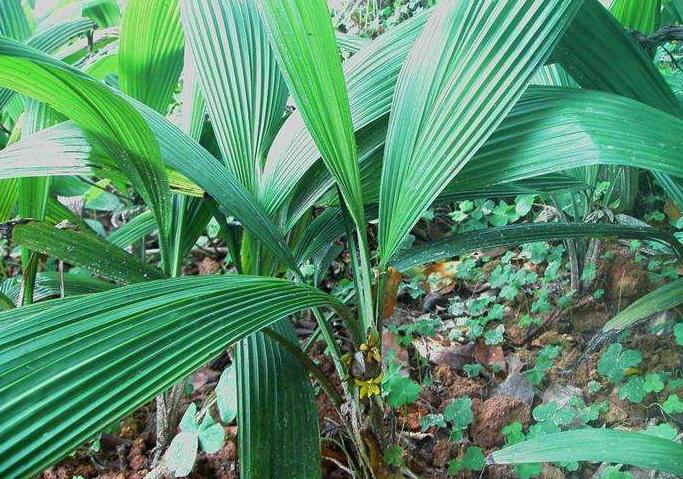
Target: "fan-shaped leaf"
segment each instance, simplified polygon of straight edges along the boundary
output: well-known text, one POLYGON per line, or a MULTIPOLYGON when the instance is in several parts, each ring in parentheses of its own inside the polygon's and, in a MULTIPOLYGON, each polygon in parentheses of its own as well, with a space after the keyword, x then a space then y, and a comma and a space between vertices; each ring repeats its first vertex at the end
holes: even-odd
POLYGON ((281 69, 296 103, 304 123, 312 136, 325 164, 335 179, 356 226, 364 230, 363 213, 363 202, 348 95, 334 35, 328 6, 326 0, 257 0, 281 69))
POLYGON ((535 176, 566 171, 568 163, 573 167, 603 164, 638 167, 679 177, 683 176, 683 162, 681 158, 683 123, 676 117, 627 98, 600 92, 542 87, 532 87, 515 107, 494 135, 456 177, 449 189, 468 189, 528 178, 535 176), (614 128, 615 122, 619 122, 619 129, 614 128))
MULTIPOLYGON (((256 333, 241 341, 236 349, 235 357, 238 382, 238 437, 241 478, 289 477, 296 478, 320 477, 321 459, 317 409, 311 383, 306 370, 298 360, 275 341, 263 333, 256 333), (278 441, 274 442, 272 437, 277 437, 278 441)), ((285 320, 274 325, 273 329, 293 343, 298 343, 292 324, 285 320)))
POLYGON ((522 1, 488 2, 443 2, 437 6, 422 34, 414 46, 400 74, 388 129, 380 196, 379 247, 381 264, 386 265, 406 235, 445 186, 471 158, 504 118, 524 91, 535 70, 543 65, 579 7, 581 1, 551 1, 539 3, 522 1))
MULTIPOLYGON (((161 115, 140 103, 131 100, 134 107, 138 109, 156 137, 166 164, 180 172, 188 178, 171 173, 172 184, 178 191, 201 196, 203 190, 212 197, 231 215, 239 219, 247 229, 251 231, 284 263, 294 268, 296 264, 281 234, 251 194, 239 184, 226 168, 204 148, 161 115), (195 184, 203 189, 197 192, 195 184)), ((82 131, 72 123, 66 122, 38 133, 0 152, 0 178, 23 176, 95 174, 117 179, 120 175, 109 151, 109 145, 99 138, 82 131)))
POLYGON ((189 277, 147 282, 71 300, 56 300, 10 311, 0 314, 0 437, 0 477, 11 479, 27 477, 39 472, 119 418, 130 412, 219 354, 229 345, 301 309, 317 306, 330 306, 344 315, 348 314, 343 305, 328 295, 306 286, 276 279, 232 275, 189 277))
MULTIPOLYGON (((555 56, 582 87, 614 93, 632 98, 681 117, 681 109, 672 91, 645 51, 606 9, 596 0, 585 0, 578 14, 557 49, 555 56)), ((616 0, 613 6, 617 11, 618 18, 623 21, 638 21, 641 27, 651 26, 655 20, 646 17, 659 15, 656 0, 633 1, 629 0, 616 0)), ((654 175, 665 190, 679 205, 683 205, 683 188, 680 183, 668 178, 662 172, 654 172, 654 175)))
POLYGON ((619 21, 624 26, 644 34, 648 35, 654 32, 660 26, 661 8, 661 0, 614 0, 610 6, 610 11, 619 21))
POLYGON ((152 266, 142 262, 137 258, 90 232, 82 231, 71 225, 61 225, 53 226, 42 222, 18 220, 14 222, 2 225, 3 236, 12 241, 31 250, 36 251, 53 256, 73 265, 80 266, 96 274, 125 283, 139 282, 163 277, 162 272, 152 266))
POLYGON ((0 35, 20 41, 25 41, 31 34, 31 27, 21 2, 21 0, 4 0, 0 5, 0 35))
POLYGON ((86 131, 101 137, 112 148, 119 151, 115 159, 155 214, 161 233, 162 244, 166 242, 169 233, 170 213, 170 199, 167 173, 163 165, 156 140, 149 127, 133 107, 121 97, 105 86, 81 72, 38 51, 7 39, 0 39, 0 85, 14 90, 48 104, 56 110, 73 120, 86 131))
POLYGON ((564 223, 533 223, 529 224, 519 224, 462 233, 399 253, 392 262, 391 266, 400 271, 405 271, 412 267, 452 257, 479 250, 501 246, 509 246, 532 242, 587 237, 641 239, 653 240, 673 246, 678 253, 683 253, 683 247, 674 237, 655 228, 627 226, 608 224, 564 223))
MULTIPOLYGON (((411 46, 422 30, 428 17, 427 12, 423 12, 397 26, 373 41, 343 64, 354 129, 357 131, 388 114, 391 104, 399 71, 411 46)), ((273 213, 283 204, 297 184, 321 156, 302 118, 301 113, 297 111, 288 118, 278 133, 269 152, 262 182, 261 200, 268 212, 273 213)))
POLYGON ((256 194, 257 178, 276 128, 280 126, 283 117, 287 95, 287 89, 270 46, 254 1, 228 0, 182 0, 182 18, 207 107, 225 163, 239 182, 252 193, 256 194))
POLYGON ((178 0, 127 0, 122 21, 119 55, 119 80, 122 91, 163 114, 167 112, 183 66, 183 53, 184 43, 179 10, 178 0))

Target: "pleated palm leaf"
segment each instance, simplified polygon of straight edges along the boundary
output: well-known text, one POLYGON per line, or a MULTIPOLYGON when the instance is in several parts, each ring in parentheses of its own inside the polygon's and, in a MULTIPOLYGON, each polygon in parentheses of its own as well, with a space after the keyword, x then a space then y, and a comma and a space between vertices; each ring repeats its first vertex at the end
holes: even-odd
MULTIPOLYGON (((678 245, 671 237, 652 228, 614 225, 547 224, 512 226, 465 234, 406 252, 401 245, 426 209, 441 201, 529 192, 558 192, 583 186, 566 169, 602 164, 639 168, 675 178, 683 177, 683 125, 672 93, 651 62, 597 0, 445 0, 370 42, 339 41, 357 53, 342 63, 325 0, 127 0, 119 38, 105 35, 95 50, 72 41, 60 55, 31 43, 26 10, 12 0, 0 3, 0 100, 4 124, 15 130, 10 144, 0 151, 0 213, 22 212, 15 181, 42 179, 43 215, 21 214, 0 227, 11 242, 91 272, 87 281, 64 274, 57 300, 31 294, 34 304, 16 308, 10 288, 1 296, 0 331, 0 478, 32 477, 116 421, 165 391, 233 345, 235 358, 241 477, 317 478, 321 475, 320 435, 310 373, 337 406, 353 412, 342 417, 342 437, 355 447, 348 460, 362 477, 400 477, 370 446, 386 446, 382 398, 361 398, 332 325, 347 328, 355 351, 375 342, 381 327, 388 273, 485 247, 578 236, 643 238, 678 245), (60 176, 107 178, 135 193, 149 210, 104 239, 57 202, 46 178, 60 176), (212 217, 217 221, 238 273, 203 277, 182 276, 182 263, 212 217), (337 391, 300 348, 289 317, 311 309, 343 385, 337 391), (350 252, 355 292, 343 301, 316 288, 340 250, 334 243, 344 235, 350 252), (62 116, 26 131, 11 104, 16 92, 62 116), (559 64, 582 88, 530 86, 547 65, 559 64), (152 233, 159 239, 160 259, 158 266, 123 249, 152 233), (365 226, 378 218, 377 263, 373 263, 365 226), (309 261, 317 269, 311 281, 299 269, 309 261), (625 44, 607 61, 603 45, 625 44), (286 113, 290 95, 296 110, 286 113), (325 211, 313 219, 315 207, 325 211)), ((495 463, 606 460, 683 474, 683 445, 633 433, 592 430, 556 435, 556 441, 522 443, 490 456, 495 463), (601 441, 621 447, 586 447, 601 441)), ((49 279, 25 269, 39 291, 49 291, 49 279)))

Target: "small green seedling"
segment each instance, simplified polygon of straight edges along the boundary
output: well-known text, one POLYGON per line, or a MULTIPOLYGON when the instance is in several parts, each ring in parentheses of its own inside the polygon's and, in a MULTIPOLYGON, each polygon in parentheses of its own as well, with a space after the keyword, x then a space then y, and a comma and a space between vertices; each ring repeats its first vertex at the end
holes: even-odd
POLYGON ((450 439, 455 442, 459 441, 463 438, 464 432, 474 419, 474 415, 472 409, 472 400, 468 397, 461 397, 456 399, 446 406, 442 414, 432 414, 424 416, 420 422, 421 429, 424 431, 435 426, 437 429, 446 428, 450 423, 451 427, 450 439))
POLYGON ((466 449, 465 454, 462 459, 453 459, 449 461, 448 474, 455 476, 461 471, 467 470, 472 471, 482 471, 485 465, 485 458, 483 451, 480 447, 471 446, 466 449))
POLYGON ((661 406, 664 412, 671 415, 679 414, 683 413, 683 402, 677 394, 671 394, 661 406))
POLYGON ((201 423, 196 422, 197 408, 195 404, 191 403, 180 422, 180 432, 173 439, 167 453, 167 466, 174 473, 175 477, 182 477, 190 474, 195 462, 199 446, 207 453, 211 454, 220 450, 223 445, 225 436, 223 426, 215 421, 208 411, 201 423))
POLYGON ((675 340, 677 345, 682 346, 683 346, 683 322, 679 323, 674 326, 674 334, 675 340))
POLYGON ((598 372, 609 379, 614 385, 624 380, 626 369, 638 366, 642 360, 642 354, 636 350, 624 350, 622 345, 618 343, 614 343, 603 353, 598 363, 598 372))
POLYGON ((643 433, 651 435, 664 439, 669 440, 675 440, 678 435, 678 430, 674 427, 667 423, 663 423, 655 426, 649 426, 643 433))
POLYGON ((463 369, 467 376, 471 378, 475 378, 479 376, 483 370, 483 366, 477 363, 472 363, 474 364, 467 364, 463 366, 463 369))
POLYGON ((387 365, 385 373, 382 380, 382 393, 389 405, 395 408, 399 408, 416 401, 419 395, 421 388, 419 384, 403 374, 402 367, 395 359, 395 354, 389 354, 385 359, 387 365))
POLYGON ((234 364, 224 370, 215 389, 217 406, 221 419, 224 424, 230 424, 237 416, 237 387, 236 372, 234 364))
POLYGON ((562 350, 561 346, 557 345, 550 345, 545 347, 537 354, 535 367, 523 373, 533 385, 537 386, 541 384, 546 373, 552 368, 554 359, 558 357, 562 350))

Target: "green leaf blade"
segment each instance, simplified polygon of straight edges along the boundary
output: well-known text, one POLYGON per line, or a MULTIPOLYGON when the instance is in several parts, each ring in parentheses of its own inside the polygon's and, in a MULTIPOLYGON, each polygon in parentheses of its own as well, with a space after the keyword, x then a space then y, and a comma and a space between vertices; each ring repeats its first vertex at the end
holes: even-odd
POLYGON ((400 271, 405 271, 411 267, 429 263, 485 248, 504 246, 556 239, 591 237, 611 238, 620 237, 635 239, 647 239, 670 244, 676 248, 681 249, 674 237, 655 228, 627 226, 606 224, 546 223, 532 223, 528 224, 518 224, 476 231, 462 233, 399 253, 390 264, 400 271))
POLYGON ((180 14, 178 0, 128 0, 126 4, 122 22, 119 55, 119 73, 121 90, 164 115, 167 111, 179 79, 183 64, 184 46, 183 32, 180 22, 180 14))
POLYGON ((507 447, 490 455, 488 460, 489 464, 519 464, 543 462, 567 462, 578 461, 607 462, 632 465, 679 475, 683 474, 683 445, 678 443, 645 434, 605 429, 581 429, 546 435, 507 447))
POLYGON ((156 140, 149 127, 132 106, 112 90, 83 73, 36 50, 7 39, 0 38, 0 85, 14 90, 48 104, 57 111, 72 119, 84 129, 103 138, 117 154, 117 160, 136 188, 155 213, 164 246, 169 235, 170 219, 170 196, 167 172, 163 164, 156 140))
POLYGON ((363 211, 363 200, 356 154, 356 148, 347 90, 337 48, 328 7, 326 0, 257 0, 282 72, 304 121, 316 144, 325 164, 335 178, 357 228, 364 228, 363 211))
MULTIPOLYGON (((277 342, 263 333, 259 332, 241 341, 236 348, 236 359, 238 394, 238 439, 240 463, 242 478, 285 477, 321 477, 321 458, 317 409, 311 383, 306 370, 296 358, 277 342)), ((273 329, 293 344, 298 343, 292 323, 285 320, 274 324, 273 329)))
POLYGON ((343 305, 333 298, 312 288, 282 280, 234 275, 191 277, 146 282, 72 300, 58 300, 0 313, 0 397, 6 398, 0 406, 0 475, 9 479, 22 478, 39 472, 58 460, 116 419, 122 417, 221 353, 227 346, 301 309, 328 306, 345 316, 349 314, 343 305))
POLYGON ((379 238, 381 263, 386 266, 405 236, 444 187, 471 158, 504 118, 524 91, 535 70, 541 66, 568 25, 581 3, 552 1, 542 3, 504 1, 493 3, 467 2, 445 2, 438 5, 404 65, 399 78, 389 125, 380 193, 379 238))
POLYGON ((21 222, 17 224, 3 225, 7 237, 16 243, 29 249, 53 256, 71 264, 83 267, 96 274, 124 283, 133 283, 163 278, 163 274, 160 270, 148 264, 141 262, 139 259, 90 232, 79 229, 73 225, 54 226, 41 222, 31 221, 21 222))
POLYGON ((182 19, 202 90, 222 154, 223 160, 238 181, 253 194, 257 193, 258 177, 268 148, 276 130, 282 122, 288 92, 258 13, 255 2, 208 0, 196 1, 181 0, 182 19))

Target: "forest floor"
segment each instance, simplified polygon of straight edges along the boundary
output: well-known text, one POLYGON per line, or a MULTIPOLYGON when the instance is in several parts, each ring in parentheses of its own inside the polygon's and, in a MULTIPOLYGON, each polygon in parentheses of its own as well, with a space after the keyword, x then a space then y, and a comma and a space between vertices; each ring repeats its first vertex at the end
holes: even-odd
MULTIPOLYGON (((668 263, 646 252, 645 244, 601 242, 596 264, 584 266, 582 293, 569 294, 569 269, 562 243, 536 243, 513 249, 497 249, 475 253, 463 259, 414 270, 402 278, 398 300, 382 334, 385 360, 394 379, 385 383, 385 394, 402 393, 401 403, 388 417, 396 432, 394 448, 384 454, 390 462, 405 464, 418 477, 561 478, 566 477, 612 479, 673 477, 632 468, 628 471, 599 464, 568 464, 482 467, 485 454, 507 444, 550 432, 587 426, 644 430, 665 437, 676 437, 683 421, 683 385, 680 349, 672 330, 679 319, 670 312, 656 315, 612 343, 583 358, 582 354, 607 321, 639 297, 668 279, 683 274, 677 263, 668 263)), ((148 471, 154 444, 154 403, 150 403, 56 466, 42 473, 41 479, 142 479, 148 471)), ((225 426, 226 444, 217 454, 199 454, 191 479, 238 478, 237 425, 225 426)), ((222 370, 229 362, 227 356, 194 374, 188 381, 184 403, 203 401, 215 387, 222 370)), ((323 445, 324 478, 349 478, 339 466, 347 461, 340 451, 323 445)), ((322 435, 335 423, 336 412, 321 392, 318 399, 322 435)), ((197 258, 188 272, 203 274, 218 272, 223 266, 215 258, 197 258)), ((327 287, 334 293, 348 286, 343 259, 339 262, 327 287)), ((333 368, 322 344, 313 348, 314 359, 332 374, 333 368)), ((315 323, 304 318, 296 323, 303 343, 315 323)))

